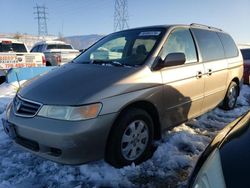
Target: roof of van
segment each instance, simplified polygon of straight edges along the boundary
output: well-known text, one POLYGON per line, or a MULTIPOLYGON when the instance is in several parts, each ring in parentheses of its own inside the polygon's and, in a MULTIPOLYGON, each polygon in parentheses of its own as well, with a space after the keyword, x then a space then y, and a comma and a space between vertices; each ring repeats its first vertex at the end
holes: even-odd
POLYGON ((122 31, 127 31, 137 29, 145 29, 156 28, 160 28, 167 29, 171 27, 182 27, 180 26, 187 27, 198 28, 210 30, 222 32, 225 32, 222 29, 211 26, 209 26, 201 24, 195 23, 193 23, 189 25, 185 24, 178 24, 164 25, 160 25, 148 26, 133 28, 125 30, 122 31))
POLYGON ((238 47, 241 49, 249 49, 250 48, 250 44, 248 43, 244 44, 238 44, 238 47))
POLYGON ((44 41, 38 42, 34 45, 43 44, 68 44, 62 41, 56 40, 51 40, 49 41, 44 41))

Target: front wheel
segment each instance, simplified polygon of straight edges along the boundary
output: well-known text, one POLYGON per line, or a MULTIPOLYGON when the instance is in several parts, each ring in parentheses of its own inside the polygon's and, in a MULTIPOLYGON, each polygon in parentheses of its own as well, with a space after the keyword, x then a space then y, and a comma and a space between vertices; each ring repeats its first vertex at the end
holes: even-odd
POLYGON ((222 104, 222 109, 227 110, 231 110, 235 107, 238 95, 239 95, 239 88, 237 84, 233 81, 234 82, 230 82, 232 83, 230 84, 225 97, 222 104))
POLYGON ((147 159, 151 152, 152 147, 153 135, 153 123, 152 119, 148 113, 141 109, 132 108, 122 113, 120 117, 114 126, 112 131, 110 137, 107 147, 106 156, 106 161, 112 165, 116 167, 121 167, 133 163, 138 164, 147 159))

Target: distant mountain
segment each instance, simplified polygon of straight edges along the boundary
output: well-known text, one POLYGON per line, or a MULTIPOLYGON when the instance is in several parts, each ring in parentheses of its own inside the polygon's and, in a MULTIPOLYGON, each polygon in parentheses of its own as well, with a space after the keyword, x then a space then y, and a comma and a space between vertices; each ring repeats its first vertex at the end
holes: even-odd
POLYGON ((93 34, 89 35, 83 35, 73 36, 65 37, 63 38, 65 42, 69 43, 76 49, 85 49, 87 48, 94 43, 105 36, 106 35, 102 35, 93 34))

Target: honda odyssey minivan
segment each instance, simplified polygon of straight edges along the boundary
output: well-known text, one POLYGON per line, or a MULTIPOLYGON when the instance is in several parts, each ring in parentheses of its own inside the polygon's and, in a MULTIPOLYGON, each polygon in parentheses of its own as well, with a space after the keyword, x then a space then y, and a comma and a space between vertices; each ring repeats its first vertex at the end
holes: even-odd
POLYGON ((219 105, 226 110, 234 109, 239 92, 243 73, 243 62, 241 54, 230 35, 217 28, 195 24, 190 25, 175 25, 144 27, 117 32, 105 37, 93 45, 69 63, 35 79, 26 83, 18 92, 13 101, 7 109, 7 120, 2 120, 6 133, 20 146, 44 158, 66 164, 80 164, 103 158, 113 166, 119 167, 133 163, 137 164, 145 160, 150 156, 153 141, 161 138, 162 133, 166 130, 198 116, 210 110, 219 105))

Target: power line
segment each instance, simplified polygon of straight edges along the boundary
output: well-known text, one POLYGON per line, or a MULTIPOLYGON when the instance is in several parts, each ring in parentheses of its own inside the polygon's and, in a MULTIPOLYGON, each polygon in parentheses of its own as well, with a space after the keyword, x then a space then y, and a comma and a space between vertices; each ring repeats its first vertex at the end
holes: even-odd
POLYGON ((123 30, 129 28, 128 21, 128 0, 115 0, 115 4, 114 21, 114 31, 123 30))
POLYGON ((35 12, 34 11, 35 17, 35 19, 39 20, 38 21, 38 35, 39 39, 41 37, 43 38, 48 35, 47 22, 48 16, 47 18, 48 13, 47 12, 48 8, 44 5, 39 7, 37 3, 35 7, 34 6, 35 12))

